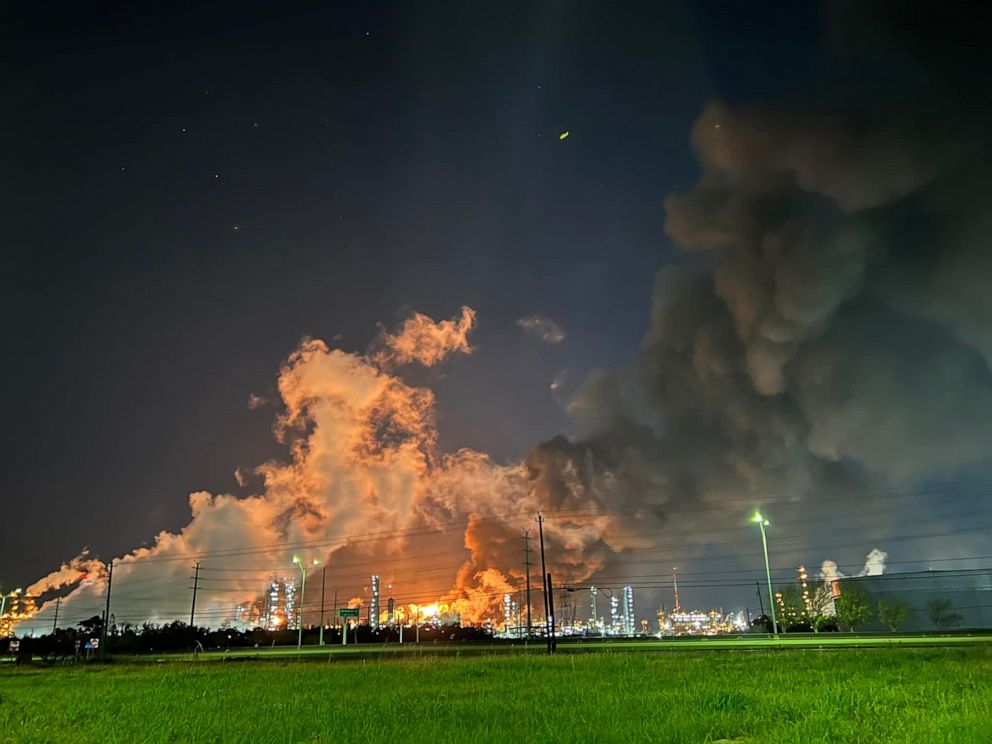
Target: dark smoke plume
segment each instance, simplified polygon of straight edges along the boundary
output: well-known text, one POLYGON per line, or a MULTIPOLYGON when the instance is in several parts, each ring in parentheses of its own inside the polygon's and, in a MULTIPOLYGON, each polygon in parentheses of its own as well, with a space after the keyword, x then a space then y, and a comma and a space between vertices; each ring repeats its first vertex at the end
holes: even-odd
POLYGON ((658 546, 689 540, 741 523, 741 502, 793 504, 799 514, 805 502, 851 504, 856 495, 872 488, 909 488, 934 478, 953 478, 968 467, 988 464, 992 443, 992 269, 990 177, 982 118, 951 97, 887 106, 876 100, 837 106, 738 107, 711 101, 693 125, 692 140, 703 170, 694 188, 666 199, 665 231, 683 252, 684 260, 657 275, 650 324, 633 378, 611 373, 597 373, 570 404, 585 433, 580 439, 546 441, 528 461, 552 505, 581 489, 597 491, 596 502, 629 515, 639 534, 655 532, 658 546))

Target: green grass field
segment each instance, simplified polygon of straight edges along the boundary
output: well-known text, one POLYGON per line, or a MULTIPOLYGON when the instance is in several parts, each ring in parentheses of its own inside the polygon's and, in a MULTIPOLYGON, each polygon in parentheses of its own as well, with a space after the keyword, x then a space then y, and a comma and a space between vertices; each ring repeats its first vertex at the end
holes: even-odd
MULTIPOLYGON (((682 638, 661 640, 627 639, 564 641, 557 646, 559 654, 620 651, 673 652, 710 650, 821 649, 844 648, 942 647, 992 645, 992 634, 931 635, 903 636, 892 634, 859 635, 832 633, 813 635, 783 635, 778 639, 757 635, 682 638)), ((418 644, 374 643, 324 646, 306 645, 299 649, 295 646, 211 650, 198 655, 186 653, 152 654, 135 658, 154 661, 161 659, 180 660, 228 660, 234 658, 326 658, 330 655, 369 657, 381 656, 440 655, 504 654, 513 655, 527 653, 540 655, 546 653, 543 641, 537 638, 526 645, 519 641, 512 643, 462 643, 418 644)))
POLYGON ((743 742, 992 742, 992 648, 963 648, 755 651, 710 653, 601 653, 534 655, 357 659, 332 655, 328 661, 250 660, 222 663, 178 662, 0 669, 0 740, 16 742, 446 742, 698 742, 727 740, 743 742))

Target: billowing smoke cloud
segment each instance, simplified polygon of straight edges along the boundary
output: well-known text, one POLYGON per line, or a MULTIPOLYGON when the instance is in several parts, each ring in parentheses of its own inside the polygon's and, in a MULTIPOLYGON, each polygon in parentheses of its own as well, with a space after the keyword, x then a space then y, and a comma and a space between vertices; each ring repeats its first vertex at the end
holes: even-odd
POLYGON ((472 353, 467 336, 476 323, 476 312, 468 307, 463 307, 459 318, 437 322, 422 314, 416 313, 406 320, 397 334, 383 332, 380 342, 380 348, 372 357, 379 366, 390 364, 400 366, 414 362, 430 367, 439 363, 452 353, 472 353))
MULTIPOLYGON (((684 375, 700 394, 690 401, 695 406, 731 398, 742 418, 722 417, 721 426, 757 433, 753 446, 775 448, 782 466, 802 479, 819 465, 850 460, 886 477, 909 477, 953 469, 980 458, 992 438, 987 416, 992 412, 992 400, 986 343, 992 306, 972 307, 967 329, 955 323, 976 279, 991 267, 992 254, 957 238, 964 228, 988 223, 988 212, 967 198, 956 204, 949 193, 959 182, 965 148, 956 137, 950 147, 921 134, 926 128, 882 122, 850 122, 838 117, 740 112, 713 103, 695 124, 692 137, 707 170, 695 190, 668 200, 666 231, 689 251, 708 254, 712 270, 681 270, 658 281, 651 364, 661 361, 653 350, 662 352, 661 383, 684 375), (962 283, 931 285, 925 278, 953 271, 962 283), (677 370, 670 366, 672 351, 683 352, 677 370), (669 348, 676 334, 681 348, 669 348)), ((754 458, 735 447, 726 458, 745 462, 754 458)))
MULTIPOLYGON (((152 600, 145 617, 176 617, 176 602, 185 603, 189 564, 200 555, 226 577, 221 589, 205 581, 200 600, 206 618, 229 618, 233 604, 254 599, 274 566, 289 566, 294 551, 333 565, 396 566, 382 581, 415 589, 417 603, 436 597, 468 622, 497 616, 500 594, 522 586, 521 533, 539 509, 556 514, 545 526, 557 580, 566 584, 630 567, 631 555, 683 541, 720 546, 727 524, 741 530, 741 503, 781 505, 801 517, 806 504, 829 502, 872 487, 905 487, 986 461, 992 448, 992 274, 990 177, 974 128, 953 117, 921 117, 899 112, 790 109, 740 109, 711 102, 693 126, 692 139, 703 169, 697 185, 666 200, 665 231, 686 256, 657 275, 649 326, 633 372, 595 372, 568 404, 577 435, 540 442, 521 463, 501 465, 474 451, 438 452, 433 393, 403 381, 403 364, 437 365, 453 353, 469 353, 475 311, 439 323, 417 313, 365 355, 342 352, 319 340, 307 340, 289 357, 278 378, 282 407, 275 431, 291 452, 288 462, 268 462, 257 468, 262 492, 246 497, 194 492, 189 525, 118 561, 114 587, 171 586, 181 599, 152 600), (362 534, 391 534, 390 539, 363 540, 362 534), (438 528, 464 522, 464 531, 438 528), (410 556, 436 556, 412 564, 410 556)), ((82 606, 99 594, 100 582, 88 582, 68 598, 82 606)), ((863 572, 882 571, 885 553, 873 551, 863 572)), ((550 327, 535 321, 525 327, 544 336, 550 327)))
MULTIPOLYGON (((152 547, 140 549, 115 561, 114 590, 121 622, 181 618, 192 562, 203 562, 198 598, 199 621, 216 624, 234 619, 234 606, 257 599, 271 577, 295 577, 294 555, 334 568, 339 564, 390 567, 383 581, 401 586, 410 604, 442 599, 447 609, 467 622, 484 621, 504 591, 515 590, 520 578, 520 522, 529 522, 549 497, 535 490, 528 465, 497 466, 486 455, 466 449, 444 455, 436 449, 435 400, 430 390, 410 385, 390 371, 406 361, 434 365, 449 354, 470 352, 467 336, 476 314, 465 307, 459 319, 436 322, 415 314, 395 333, 385 333, 377 350, 367 355, 345 353, 315 339, 306 339, 284 364, 277 383, 282 405, 274 430, 290 450, 289 462, 266 462, 254 470, 263 485, 262 492, 245 497, 197 492, 190 495, 191 521, 177 533, 161 532, 152 547), (429 577, 419 555, 446 556, 432 562, 447 571, 429 577), (454 522, 461 530, 443 529, 454 522)), ((83 584, 63 602, 65 618, 97 614, 107 572, 84 554, 34 586, 40 592, 78 581, 87 570, 99 580, 83 584)), ((548 528, 549 543, 573 546, 580 553, 598 540, 600 531, 584 520, 573 525, 564 520, 548 528)), ((577 488, 575 494, 556 497, 556 504, 585 508, 594 502, 577 488)), ((591 569, 578 562, 568 575, 584 579, 591 569)), ((244 472, 237 472, 240 485, 248 482, 244 472)))
POLYGON ((89 550, 85 548, 80 554, 71 560, 62 564, 59 569, 51 573, 27 587, 25 592, 29 595, 39 596, 47 592, 60 589, 93 579, 103 579, 106 575, 106 568, 103 562, 90 557, 89 550))
POLYGON ((888 554, 884 551, 877 549, 873 549, 867 557, 865 565, 859 576, 871 576, 882 575, 885 571, 888 554))
MULTIPOLYGON (((636 534, 655 534, 654 545, 707 543, 731 557, 737 549, 720 546, 728 529, 740 529, 742 503, 778 505, 777 515, 812 521, 832 503, 851 510, 857 495, 877 488, 910 489, 932 478, 952 478, 963 469, 988 463, 992 437, 992 293, 986 290, 992 264, 992 212, 986 204, 992 182, 973 124, 945 107, 889 110, 739 109, 715 102, 707 105, 694 125, 691 138, 704 170, 695 187, 666 199, 665 231, 684 253, 684 260, 657 275, 650 324, 635 373, 595 372, 567 407, 581 438, 544 442, 529 457, 548 502, 588 491, 611 509, 638 516, 636 534)), ((636 556, 617 544, 607 558, 613 575, 630 574, 636 556)), ((801 549, 787 539, 773 545, 779 560, 803 560, 801 549)), ((864 570, 874 574, 885 566, 879 551, 864 570)))
POLYGON ((566 335, 564 330, 556 321, 542 314, 535 314, 518 319, 517 324, 525 331, 548 343, 554 344, 558 344, 564 341, 566 335))
MULTIPOLYGON (((884 574, 888 555, 885 551, 876 548, 871 550, 866 558, 864 567, 853 576, 857 577, 868 576, 876 576, 884 574)), ((827 560, 822 563, 820 576, 825 582, 830 583, 849 576, 841 571, 835 561, 827 560)))
POLYGON ((841 494, 879 484, 911 484, 985 460, 992 444, 991 293, 986 291, 992 256, 986 244, 992 217, 981 194, 989 194, 989 178, 967 131, 950 131, 902 116, 735 109, 712 102, 693 126, 693 141, 704 168, 697 186, 666 201, 666 232, 688 255, 683 266, 664 269, 657 277, 651 321, 634 384, 625 384, 613 373, 597 373, 569 406, 589 435, 578 442, 549 443, 561 471, 600 473, 622 468, 604 502, 626 508, 680 501, 701 506, 752 497, 757 504, 788 496, 841 494), (599 469, 583 470, 580 464, 607 454, 599 469))

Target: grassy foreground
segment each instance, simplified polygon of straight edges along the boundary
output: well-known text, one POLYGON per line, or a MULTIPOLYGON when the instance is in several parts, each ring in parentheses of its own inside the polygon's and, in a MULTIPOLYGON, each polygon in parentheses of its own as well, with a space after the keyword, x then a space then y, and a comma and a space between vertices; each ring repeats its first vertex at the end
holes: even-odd
MULTIPOLYGON (((901 636, 893 634, 858 635, 830 633, 814 635, 784 635, 776 639, 760 635, 674 638, 662 640, 626 639, 563 641, 558 644, 558 654, 616 651, 681 652, 777 649, 783 650, 849 648, 869 649, 873 648, 988 645, 992 649, 992 633, 931 636, 901 636)), ((526 646, 519 644, 466 643, 418 644, 376 643, 316 646, 277 646, 269 648, 238 648, 208 651, 200 654, 183 653, 150 654, 133 658, 137 661, 179 660, 216 660, 225 661, 236 658, 264 659, 317 657, 323 659, 330 655, 343 655, 357 657, 431 655, 518 655, 524 653, 542 655, 546 654, 543 641, 537 640, 526 646)))
POLYGON ((992 651, 986 648, 655 654, 584 654, 553 657, 519 656, 282 662, 179 663, 0 670, 0 741, 34 742, 491 742, 503 739, 516 742, 697 742, 727 740, 746 742, 992 742, 992 651))

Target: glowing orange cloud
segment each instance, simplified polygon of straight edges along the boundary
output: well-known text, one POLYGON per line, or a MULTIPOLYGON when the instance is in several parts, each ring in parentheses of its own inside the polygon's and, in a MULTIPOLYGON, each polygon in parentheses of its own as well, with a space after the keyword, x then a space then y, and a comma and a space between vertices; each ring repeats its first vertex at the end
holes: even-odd
MULTIPOLYGON (((420 314, 412 316, 394 333, 385 333, 376 352, 363 355, 336 350, 320 339, 305 339, 289 357, 277 377, 281 404, 275 425, 276 437, 288 446, 288 460, 266 462, 253 470, 260 478, 261 492, 243 496, 197 492, 190 494, 191 521, 177 533, 161 532, 152 547, 139 549, 115 561, 114 586, 121 616, 160 621, 189 617, 185 592, 192 563, 203 562, 196 610, 201 622, 219 624, 236 616, 236 606, 256 602, 274 577, 291 582, 298 579, 293 556, 329 567, 328 584, 350 593, 368 581, 354 574, 378 571, 396 590, 398 605, 439 603, 468 624, 498 617, 502 594, 522 587, 521 554, 522 528, 533 525, 533 514, 551 504, 564 508, 592 503, 594 495, 577 491, 583 503, 563 501, 534 486, 534 465, 494 463, 486 454, 466 449, 447 454, 437 451, 435 397, 429 389, 410 385, 387 370, 401 363, 437 364, 450 353, 468 353, 475 312, 466 306, 457 318, 436 322, 420 314), (442 528, 447 524, 463 524, 468 516, 468 528, 442 528), (374 541, 355 536, 377 533, 374 541)), ((560 566, 562 580, 580 580, 601 564, 601 559, 582 558, 587 549, 598 545, 606 525, 561 521, 546 532, 550 547, 567 544, 575 556, 560 566)), ((86 570, 92 576, 64 599, 64 616, 98 603, 106 581, 102 565, 82 555, 32 587, 37 593, 78 580, 86 570)), ((309 592, 304 609, 307 623, 317 619, 309 592)), ((39 621, 54 608, 50 602, 41 611, 39 621)))
POLYGON ((80 554, 71 560, 62 564, 60 568, 32 584, 26 588, 26 595, 38 596, 48 591, 57 589, 93 578, 105 576, 106 568, 101 561, 89 557, 89 549, 84 549, 80 554))
POLYGON ((472 353, 467 336, 476 323, 476 312, 471 308, 462 306, 460 317, 436 322, 422 314, 416 313, 406 320, 396 334, 384 332, 381 341, 382 348, 375 354, 375 361, 380 364, 402 365, 416 362, 428 367, 434 366, 453 353, 472 353))

